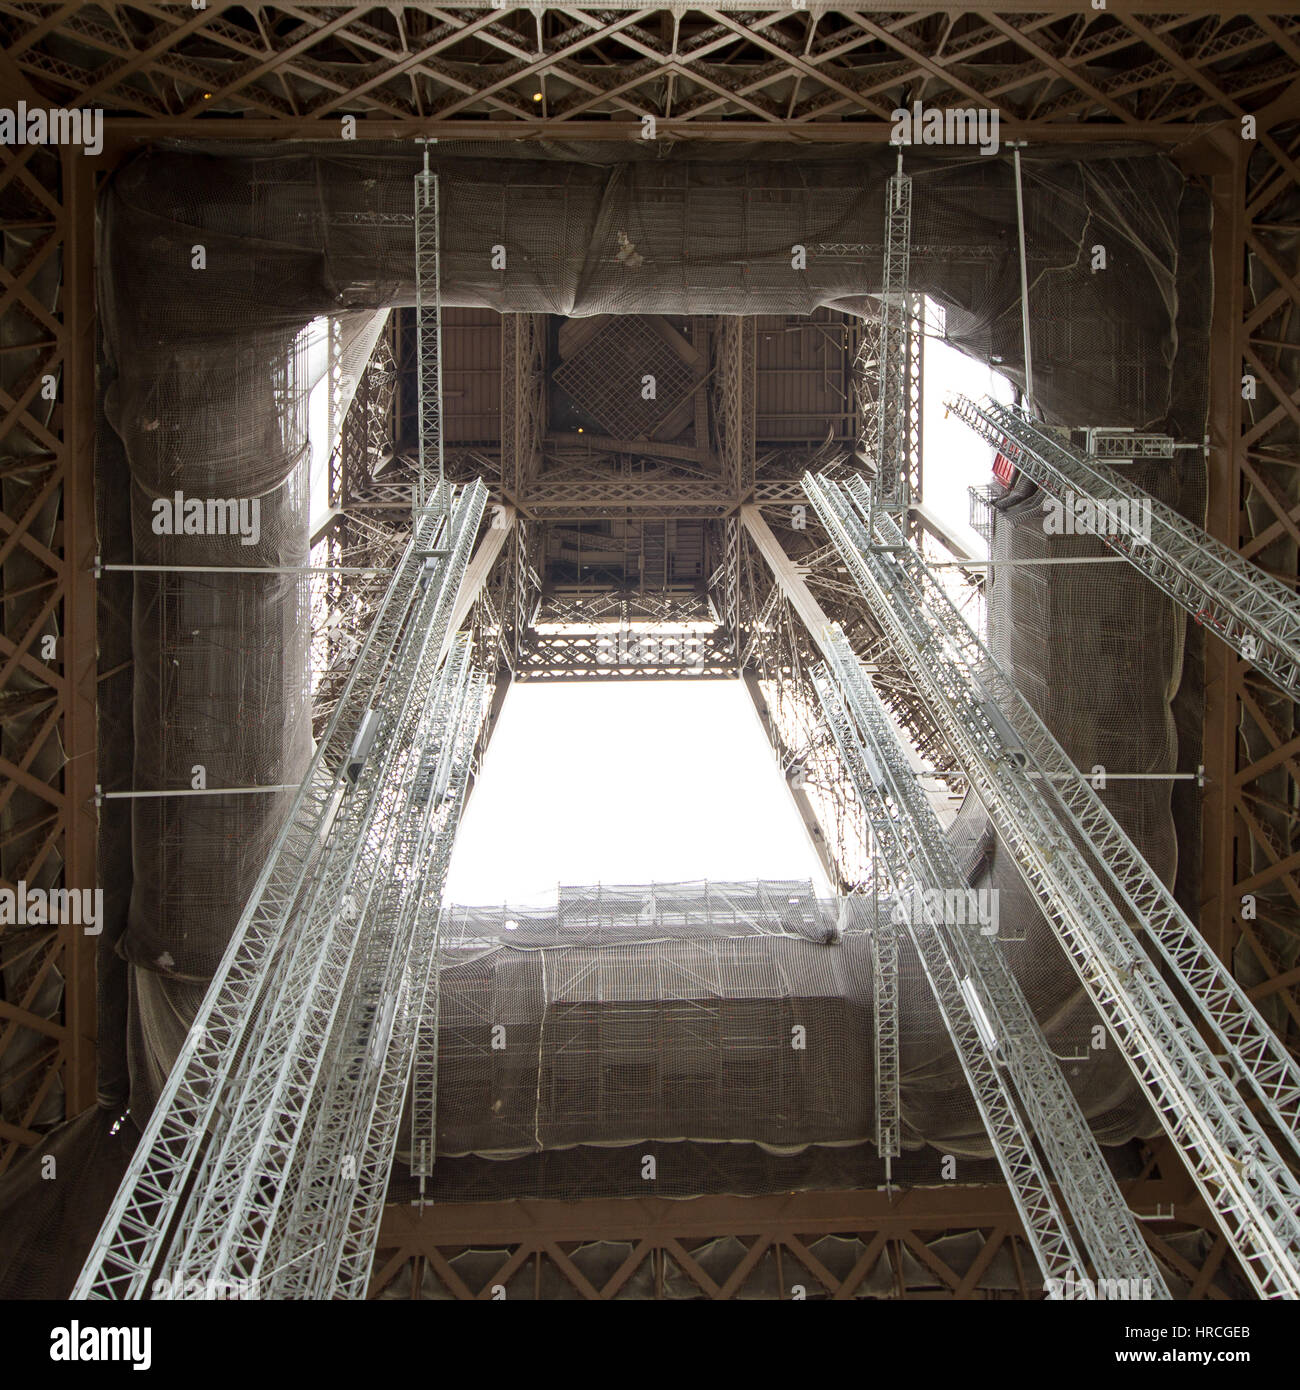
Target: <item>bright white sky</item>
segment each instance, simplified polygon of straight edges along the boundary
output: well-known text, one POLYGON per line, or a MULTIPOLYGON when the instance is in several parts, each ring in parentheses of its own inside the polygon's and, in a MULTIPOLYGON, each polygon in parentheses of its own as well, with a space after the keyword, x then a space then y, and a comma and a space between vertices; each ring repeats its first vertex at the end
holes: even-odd
POLYGON ((667 882, 698 879, 812 878, 820 894, 830 892, 744 687, 739 681, 687 681, 515 685, 508 695, 457 838, 446 890, 451 901, 478 904, 554 901, 556 884, 667 882))
MULTIPOLYGON (((449 900, 480 905, 554 901, 556 884, 668 882, 700 879, 811 878, 820 894, 830 891, 747 695, 740 682, 686 681, 519 685, 510 690, 457 838, 447 886, 449 900)), ((954 417, 944 420, 943 398, 949 391, 1011 399, 1005 380, 930 336, 926 341, 923 435, 925 500, 978 555, 983 545, 968 527, 967 487, 990 481, 990 450, 954 417)), ((315 454, 328 417, 324 392, 317 392, 311 422, 315 454)))
POLYGON ((986 555, 985 543, 970 529, 968 487, 986 485, 992 481, 992 449, 954 415, 945 419, 945 397, 956 392, 978 400, 988 396, 1009 404, 1012 398, 1010 383, 1003 376, 930 335, 924 343, 922 445, 924 503, 951 527, 955 539, 965 544, 974 556, 986 555))

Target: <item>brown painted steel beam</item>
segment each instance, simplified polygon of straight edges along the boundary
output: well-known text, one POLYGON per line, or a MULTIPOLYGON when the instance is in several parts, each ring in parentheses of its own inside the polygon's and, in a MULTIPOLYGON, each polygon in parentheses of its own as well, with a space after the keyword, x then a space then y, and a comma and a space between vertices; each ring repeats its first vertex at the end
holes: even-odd
MULTIPOLYGON (((64 882, 72 888, 96 887, 98 818, 92 801, 97 780, 97 693, 96 584, 92 570, 98 546, 95 516, 94 447, 95 421, 95 302, 93 276, 95 220, 93 174, 78 151, 64 151, 62 163, 67 224, 63 266, 65 478, 62 529, 66 592, 59 640, 66 687, 62 737, 66 762, 63 775, 65 806, 64 882)), ((95 1102, 96 972, 97 940, 75 926, 64 927, 65 1019, 68 1031, 65 1083, 67 1114, 73 1116, 95 1102)))
MULTIPOLYGON (((533 1297, 541 1297, 540 1266, 548 1259, 564 1281, 588 1301, 612 1299, 648 1261, 654 1272, 655 1298, 663 1297, 664 1263, 670 1263, 709 1300, 724 1301, 738 1295, 765 1257, 771 1254, 780 1290, 810 1280, 837 1301, 850 1299, 892 1247, 896 1297, 909 1296, 900 1253, 904 1249, 935 1277, 938 1287, 919 1296, 965 1299, 978 1296, 978 1284, 1000 1249, 1009 1249, 1020 1275, 1021 1297, 1031 1296, 1017 1244, 1023 1233, 1009 1191, 1001 1185, 953 1186, 886 1191, 800 1192, 751 1197, 707 1196, 679 1202, 655 1198, 504 1202, 387 1207, 379 1238, 380 1259, 371 1286, 372 1298, 386 1289, 409 1264, 415 1281, 426 1262, 455 1299, 486 1300, 500 1297, 510 1279, 531 1260, 537 1272, 533 1297), (599 1289, 571 1258, 578 1246, 594 1241, 630 1244, 633 1248, 599 1289), (960 1274, 926 1243, 937 1236, 961 1232, 980 1233, 985 1243, 970 1267, 960 1274), (825 1235, 860 1238, 866 1248, 845 1276, 838 1279, 811 1249, 825 1235), (720 1283, 687 1248, 724 1238, 738 1240, 746 1251, 720 1283), (469 1287, 452 1262, 470 1250, 498 1254, 502 1262, 477 1288, 469 1287)), ((1123 1184, 1129 1205, 1146 1216, 1142 1230, 1161 1260, 1192 1285, 1190 1298, 1227 1296, 1212 1282, 1229 1256, 1225 1244, 1216 1241, 1199 1267, 1168 1244, 1171 1229, 1206 1229, 1207 1214, 1176 1162, 1169 1179, 1148 1177, 1123 1184)))
MULTIPOLYGON (((1240 338, 1243 310, 1245 144, 1238 139, 1211 184, 1214 220, 1212 240, 1214 279, 1209 374, 1207 533, 1234 549, 1240 546, 1241 445, 1240 338)), ((1202 853, 1201 930, 1221 959, 1229 960, 1235 937, 1236 815, 1229 794, 1236 768, 1242 663, 1233 649, 1207 636, 1205 659, 1205 704, 1202 760, 1206 770, 1205 794, 1202 800, 1202 853)))
MULTIPOLYGON (((400 119, 359 118, 356 122, 356 140, 548 140, 561 136, 570 140, 641 141, 639 122, 632 120, 569 120, 540 118, 463 120, 409 117, 400 119)), ((339 118, 286 117, 240 119, 210 116, 189 121, 166 117, 112 117, 105 119, 105 157, 114 162, 131 148, 163 139, 224 140, 299 140, 338 141, 343 153, 350 142, 341 140, 339 118)), ((889 121, 857 120, 792 124, 750 120, 699 121, 662 117, 657 120, 658 140, 753 141, 757 139, 810 144, 890 144, 893 127, 889 121)), ((1190 127, 1182 123, 1136 122, 1061 122, 1001 119, 998 138, 1044 144, 1080 144, 1113 140, 1142 142, 1169 147, 1187 141, 1190 127)))
MULTIPOLYGON (((0 424, 0 446, 14 460, 6 475, 8 513, 0 515, 0 564, 33 564, 40 576, 7 598, 0 644, 0 685, 10 702, 5 753, 0 759, 0 814, 11 855, 8 878, 41 882, 51 861, 58 863, 63 888, 95 888, 97 821, 93 806, 97 754, 95 589, 92 570, 96 544, 93 463, 94 416, 93 167, 77 150, 62 154, 58 184, 46 187, 37 171, 38 152, 17 149, 5 156, 2 181, 51 214, 35 255, 5 273, 0 315, 18 343, 27 340, 21 325, 35 321, 53 336, 27 346, 35 363, 25 375, 26 387, 3 393, 6 412, 0 424), (49 309, 36 294, 36 275, 58 255, 58 310, 49 309), (50 377, 57 381, 58 398, 48 422, 42 417, 40 386, 50 377), (51 814, 33 817, 23 801, 36 796, 51 814), (58 507, 58 521, 50 537, 50 508, 58 507), (37 597, 30 605, 17 601, 27 591, 37 597)), ((0 1140, 0 1169, 6 1168, 22 1145, 38 1142, 42 1108, 57 1082, 62 1084, 63 1114, 70 1116, 95 1103, 96 939, 71 922, 54 925, 4 1014, 0 1056, 8 1059, 24 1031, 47 1041, 25 1061, 20 1115, 11 1115, 0 1140), (62 979, 60 1011, 47 1018, 33 1012, 39 994, 56 974, 62 979)))
MULTIPOLYGON (((572 1202, 533 1200, 412 1206, 391 1203, 385 1208, 378 1248, 401 1246, 413 1251, 456 1245, 501 1245, 530 1240, 561 1241, 706 1238, 720 1236, 815 1237, 826 1233, 930 1231, 1000 1226, 1021 1229, 1009 1190, 1003 1185, 951 1186, 882 1190, 813 1191, 755 1196, 711 1195, 681 1201, 658 1198, 594 1199, 572 1202)), ((1131 1207, 1140 1214, 1160 1209, 1172 1221, 1201 1227, 1206 1214, 1189 1181, 1175 1168, 1172 1177, 1122 1184, 1131 1207)))

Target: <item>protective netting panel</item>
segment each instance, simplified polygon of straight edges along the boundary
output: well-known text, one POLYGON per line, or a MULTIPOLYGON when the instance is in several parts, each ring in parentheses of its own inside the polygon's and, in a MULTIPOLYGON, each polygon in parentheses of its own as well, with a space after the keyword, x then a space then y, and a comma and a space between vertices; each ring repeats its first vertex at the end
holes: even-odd
MULTIPOLYGON (((449 908, 441 952, 438 1078, 438 1153, 442 1158, 514 1158, 582 1145, 660 1145, 669 1153, 677 1196, 705 1190, 707 1162, 685 1156, 718 1144, 756 1146, 769 1156, 790 1159, 812 1145, 853 1148, 852 1168, 861 1182, 876 1170, 872 938, 881 904, 868 895, 819 901, 807 881, 563 888, 549 908, 449 908)), ((905 1146, 916 1155, 929 1144, 980 1158, 991 1152, 916 955, 905 939, 900 954, 900 1047, 905 1146)), ((594 1195, 628 1163, 610 1158, 611 1175, 551 1195, 594 1195)), ((542 1169, 523 1167, 530 1184, 557 1182, 542 1169)), ((797 1170, 820 1171, 824 1160, 805 1157, 797 1170)), ((934 1158, 916 1170, 933 1178, 934 1158)))
MULTIPOLYGON (((753 145, 665 154, 630 140, 627 146, 439 143, 430 162, 441 178, 444 301, 447 305, 573 316, 600 314, 809 314, 821 306, 868 313, 881 276, 881 206, 894 152, 817 150, 753 145), (793 270, 796 245, 806 251, 806 267, 793 270)), ((106 204, 118 294, 105 308, 120 340, 148 349, 137 374, 145 393, 161 347, 176 335, 201 337, 232 325, 295 332, 312 316, 413 302, 412 180, 420 155, 387 142, 353 147, 213 146, 147 150, 115 175, 106 204), (195 244, 206 248, 207 269, 190 267, 195 244)), ((1055 412, 1131 424, 1166 413, 1174 389, 1172 324, 1188 310, 1182 253, 1186 219, 1204 199, 1187 191, 1176 167, 1155 150, 1107 145, 1023 151, 1027 232, 1036 329, 1039 396, 1055 412), (1099 242, 1108 250, 1107 273, 1092 273, 1089 252, 1099 242)), ((911 284, 947 307, 948 337, 964 349, 1018 372, 1019 326, 1014 187, 1009 161, 912 148, 906 156, 915 187, 911 284)))
POLYGON ((69 1296, 84 1259, 128 1165, 138 1134, 129 1121, 117 1124, 121 1112, 92 1108, 44 1136, 39 1146, 25 1152, 0 1180, 0 1300, 65 1298, 69 1296))

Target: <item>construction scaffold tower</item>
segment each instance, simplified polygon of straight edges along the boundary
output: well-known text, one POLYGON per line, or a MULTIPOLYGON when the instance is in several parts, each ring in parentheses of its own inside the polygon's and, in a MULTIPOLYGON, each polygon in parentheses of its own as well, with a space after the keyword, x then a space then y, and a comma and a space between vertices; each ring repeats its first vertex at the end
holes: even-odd
POLYGON ((1259 1120, 1262 1113, 1290 1147, 1300 1152, 1300 1070, 1083 777, 954 605, 944 586, 890 517, 872 508, 868 487, 859 477, 842 484, 809 474, 804 487, 862 594, 923 688, 954 752, 1007 850, 1012 854, 1096 1006, 1261 1297, 1300 1296, 1300 1184, 1259 1120), (1137 922, 1225 1052, 1222 1062, 1138 941, 1137 922))
MULTIPOLYGON (((454 634, 470 555, 488 496, 482 482, 454 491, 427 464, 442 455, 437 362, 441 310, 437 270, 437 180, 425 173, 416 178, 421 348, 435 351, 433 372, 421 371, 421 463, 411 537, 271 854, 204 999, 77 1284, 74 1297, 364 1297, 416 1049, 436 1031, 438 930, 443 886, 485 709, 488 681, 474 666, 470 641, 454 634)), ((413 1149, 430 1154, 431 1106, 414 1110, 413 1149)))

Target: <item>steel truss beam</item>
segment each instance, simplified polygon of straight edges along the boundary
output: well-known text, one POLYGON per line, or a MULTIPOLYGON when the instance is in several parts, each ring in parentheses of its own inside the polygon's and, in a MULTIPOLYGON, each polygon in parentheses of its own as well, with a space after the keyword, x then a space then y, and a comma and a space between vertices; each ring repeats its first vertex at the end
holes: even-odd
MULTIPOLYGON (((983 1009, 994 1033, 993 1047, 980 1035, 991 1064, 1003 1063, 1059 1188, 1064 1209, 1071 1216, 1098 1277, 1143 1298, 1168 1298, 1168 1291, 1126 1202, 1022 992, 996 944, 975 921, 949 922, 934 906, 935 898, 967 887, 959 862, 928 800, 918 784, 886 711, 838 629, 824 642, 830 658, 816 681, 849 763, 866 780, 861 792, 869 806, 875 841, 887 866, 895 899, 906 914, 908 930, 931 970, 947 964, 952 973, 945 982, 931 981, 937 998, 942 987, 960 997, 963 979, 983 1009), (935 935, 944 949, 936 950, 924 937, 935 935)), ((1026 1217, 1026 1228, 1033 1238, 1033 1222, 1026 1217)))
MULTIPOLYGON (((1024 719, 1027 702, 1014 694, 1011 684, 980 643, 979 653, 968 647, 971 659, 983 665, 979 679, 1014 725, 1017 734, 1034 753, 1045 779, 1083 832, 1086 843, 1115 886, 1138 915, 1149 940, 1227 1052, 1239 1076, 1254 1093, 1270 1120, 1300 1155, 1300 1066, 1281 1044, 1222 962, 1215 956, 1159 877, 1151 870, 1085 778, 1081 777, 1037 718, 1024 719)), ((933 606, 937 582, 923 564, 913 564, 911 551, 906 557, 914 575, 925 577, 924 602, 933 606)), ((946 627, 964 634, 970 629, 948 600, 938 612, 946 627)), ((850 496, 861 491, 850 483, 850 496)))
POLYGON ((372 893, 384 843, 380 810, 392 798, 387 779, 422 704, 415 681, 427 684, 486 499, 481 483, 463 494, 450 514, 443 493, 420 519, 340 701, 161 1094, 75 1290, 74 1297, 142 1298, 153 1276, 186 1267, 238 1283, 257 1277, 285 1172, 293 1157, 314 1091, 322 1042, 339 1004, 339 986, 356 946, 361 903, 345 911, 345 898, 372 893), (355 741, 372 710, 379 713, 375 745, 354 786, 347 771, 355 741), (354 879, 359 857, 374 871, 354 879), (427 551, 446 551, 429 572, 427 551), (268 998, 280 1001, 274 1010, 260 1007, 268 998), (384 689, 396 692, 385 707, 384 689))
MULTIPOLYGON (((865 530, 861 486, 845 489, 810 474, 804 484, 860 586, 899 649, 912 661, 966 773, 1108 1026, 1262 1297, 1300 1295, 1300 1185, 1229 1076, 1144 953, 1131 924, 1111 896, 1116 893, 1158 946, 1159 918, 1148 922, 1142 906, 1169 896, 1096 796, 957 611, 942 586, 887 516, 876 513, 874 537, 865 530)), ((1289 1138, 1279 1105, 1294 1097, 1270 1094, 1271 1074, 1221 1035, 1232 1064, 1289 1138)), ((1185 975, 1190 994, 1213 1028, 1218 997, 1207 999, 1185 975)), ((1268 1031, 1248 1004, 1247 1030, 1266 1046, 1268 1031)), ((1200 939, 1184 917, 1178 928, 1191 945, 1200 939)), ((1179 959, 1161 952, 1176 971, 1179 959)))
MULTIPOLYGON (((544 430, 545 390, 544 372, 545 316, 529 314, 503 314, 501 321, 501 438, 500 475, 503 494, 518 501, 528 492, 530 497, 537 489, 536 480, 541 464, 542 437, 544 430)), ((530 499, 529 515, 538 514, 530 499)))
MULTIPOLYGON (((310 1114, 329 1104, 329 1083, 340 1079, 325 1067, 353 970, 376 935, 391 931, 394 879, 409 894, 408 876, 421 876, 428 859, 418 859, 420 818, 401 815, 402 806, 418 797, 421 753, 431 745, 437 692, 436 663, 481 510, 482 489, 458 510, 456 530, 420 525, 416 544, 422 549, 447 549, 452 559, 417 597, 371 713, 378 711, 378 731, 359 775, 342 766, 338 815, 330 826, 301 909, 286 931, 287 959, 266 986, 269 1009, 259 1012, 243 1042, 243 1063, 234 1078, 220 1132, 211 1139, 190 1201, 179 1210, 163 1269, 175 1298, 190 1286, 247 1289, 255 1297, 282 1272, 270 1259, 310 1114)), ((324 1182, 354 1186, 360 1176, 354 1149, 352 1171, 335 1165, 324 1182)), ((364 1170, 363 1184, 383 1183, 383 1175, 364 1170)))
MULTIPOLYGON (((1087 1289, 1082 1279, 1084 1266, 1048 1174, 1035 1149, 1032 1136, 1008 1082, 999 1068, 996 1050, 982 1032, 960 983, 962 976, 947 943, 931 919, 920 933, 907 924, 909 933, 986 1132, 1020 1214, 1028 1243, 1045 1277, 1054 1287, 1087 1289)), ((868 810, 874 847, 884 855, 890 882, 897 892, 915 881, 906 857, 906 844, 891 834, 888 810, 878 795, 839 688, 823 667, 813 680, 841 757, 868 810)), ((884 1111, 878 1126, 878 1142, 884 1154, 894 1146, 899 1113, 896 994, 897 942, 894 926, 883 922, 872 939, 876 955, 877 1103, 884 1111)))
POLYGON ((912 192, 912 179, 902 171, 902 154, 900 150, 898 171, 889 178, 886 188, 885 238, 879 317, 875 335, 864 335, 858 358, 860 400, 867 419, 866 402, 871 388, 870 377, 874 375, 874 437, 860 441, 864 452, 875 460, 876 474, 871 494, 878 504, 904 517, 912 500, 908 463, 909 401, 909 379, 912 357, 910 341, 913 313, 913 297, 909 293, 912 192), (869 348, 874 348, 874 363, 867 364, 869 348))
POLYGON ((633 679, 678 680, 735 678, 737 671, 734 655, 722 632, 637 633, 621 627, 604 631, 549 633, 530 632, 526 646, 521 650, 515 676, 519 681, 547 681, 633 679))
POLYGON ((440 489, 445 476, 442 406, 443 397, 441 272, 440 267, 440 186, 438 176, 429 172, 427 143, 424 170, 415 180, 415 241, 417 368, 419 413, 418 464, 412 510, 416 516, 424 511, 435 488, 440 489))
POLYGON ((1263 673, 1291 698, 1300 697, 1300 600, 1282 583, 1113 471, 1093 463, 1066 442, 991 399, 981 405, 958 395, 948 405, 977 433, 1001 450, 1018 468, 1072 513, 1077 501, 1100 510, 1101 519, 1089 523, 1095 535, 1263 673))
POLYGON ((141 114, 146 120, 122 120, 110 140, 191 134, 200 123, 210 138, 330 138, 344 112, 365 117, 357 136, 422 133, 434 138, 545 136, 630 138, 644 113, 656 116, 661 137, 854 139, 890 137, 890 111, 925 86, 944 104, 982 105, 1000 112, 1003 139, 1088 138, 1101 122, 1135 139, 1180 139, 1179 125, 1199 116, 1235 116, 1243 101, 1259 105, 1286 88, 1294 72, 1295 18, 1280 4, 1253 0, 1227 22, 1203 0, 1188 0, 1172 15, 1124 0, 1112 0, 1105 11, 1043 12, 1026 0, 941 12, 937 4, 889 13, 812 5, 802 12, 774 3, 681 10, 666 29, 655 11, 631 5, 538 13, 473 3, 448 11, 269 4, 252 13, 226 0, 210 0, 200 12, 140 0, 148 32, 123 25, 110 5, 65 6, 53 12, 35 0, 8 0, 0 10, 13 69, 50 101, 141 114))
MULTIPOLYGON (((777 1266, 780 1293, 788 1297, 788 1285, 799 1282, 837 1302, 865 1296, 975 1299, 990 1259, 1000 1249, 1011 1250, 1022 1299, 1038 1296, 1031 1263, 1020 1258, 1020 1217, 1006 1186, 951 1186, 901 1191, 811 1191, 755 1197, 707 1196, 684 1201, 664 1199, 447 1203, 420 1208, 393 1203, 385 1211, 371 1296, 394 1292, 399 1275, 411 1274, 410 1297, 420 1298, 425 1267, 454 1299, 490 1301, 504 1290, 509 1299, 532 1263, 539 1279, 547 1264, 581 1297, 593 1301, 622 1297, 637 1269, 651 1266, 653 1297, 664 1297, 667 1276, 679 1270, 686 1285, 711 1301, 757 1293, 750 1281, 764 1255, 777 1266), (628 1257, 604 1283, 584 1276, 574 1253, 593 1241, 627 1244, 628 1257), (955 1267, 926 1242, 947 1233, 974 1231, 985 1237, 981 1253, 967 1268, 955 1267), (833 1273, 813 1251, 826 1235, 857 1238, 864 1251, 849 1270, 833 1273), (729 1273, 707 1272, 694 1256, 702 1242, 735 1238, 742 1247, 729 1273), (496 1252, 497 1267, 475 1278, 457 1269, 458 1257, 467 1250, 496 1252), (924 1270, 920 1279, 905 1272, 914 1260, 924 1270), (872 1280, 875 1271, 886 1271, 888 1278, 872 1280)), ((1172 1179, 1147 1177, 1128 1188, 1134 1210, 1169 1215, 1142 1230, 1163 1264, 1184 1283, 1189 1299, 1229 1297, 1216 1283, 1224 1246, 1215 1243, 1199 1266, 1176 1253, 1169 1242, 1171 1224, 1184 1230, 1201 1228, 1208 1219, 1175 1164, 1172 1179)))
POLYGON ((756 324, 752 317, 724 316, 718 320, 716 369, 718 378, 717 403, 720 460, 722 465, 722 479, 728 491, 738 500, 747 499, 755 484, 755 414, 756 324))
POLYGON ((323 1088, 306 1151, 289 1185, 295 1197, 281 1230, 271 1244, 260 1296, 274 1298, 356 1298, 364 1295, 407 1090, 414 1077, 416 1102, 413 1120, 419 1153, 431 1151, 437 1069, 427 1070, 429 1029, 436 1031, 438 995, 437 951, 443 887, 484 708, 485 678, 473 669, 471 642, 458 638, 434 685, 426 718, 401 772, 391 864, 378 892, 371 896, 346 990, 344 1009, 328 1042, 321 1076, 323 1088), (414 1068, 418 1037, 422 1040, 420 1068, 414 1068))

